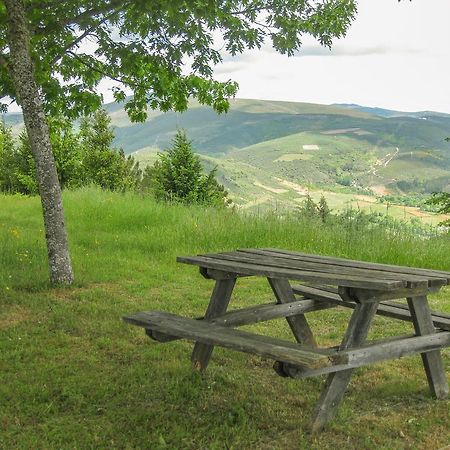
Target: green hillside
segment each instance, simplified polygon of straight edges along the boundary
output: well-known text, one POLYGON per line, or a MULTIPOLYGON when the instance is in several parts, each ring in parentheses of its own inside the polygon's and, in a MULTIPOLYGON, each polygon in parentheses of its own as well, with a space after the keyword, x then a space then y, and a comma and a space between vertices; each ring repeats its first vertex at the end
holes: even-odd
MULTIPOLYGON (((450 135, 450 115, 431 112, 406 113, 354 105, 321 105, 305 103, 240 99, 231 100, 230 112, 220 115, 194 101, 185 113, 150 111, 146 123, 131 123, 122 106, 114 103, 105 105, 115 126, 116 145, 122 147, 127 154, 133 153, 143 165, 154 163, 157 153, 169 146, 177 128, 184 128, 209 169, 217 165, 219 177, 237 203, 247 207, 270 208, 282 206, 294 207, 302 201, 306 192, 325 192, 332 202, 332 194, 377 196, 387 194, 429 196, 430 192, 450 189, 450 144, 444 140, 450 135)), ((20 114, 6 115, 6 121, 18 130, 20 126, 20 114)))
POLYGON ((219 116, 210 109, 194 103, 188 111, 182 114, 153 112, 148 121, 142 124, 131 124, 115 104, 111 113, 116 129, 116 142, 128 152, 163 149, 169 145, 177 127, 185 128, 197 151, 204 155, 228 161, 221 165, 230 171, 223 174, 224 182, 237 197, 252 197, 254 190, 236 186, 236 176, 231 174, 245 170, 250 173, 250 168, 265 172, 262 178, 277 177, 315 189, 341 190, 342 186, 353 187, 353 192, 367 193, 371 190, 375 193, 390 192, 403 194, 415 191, 427 194, 432 191, 446 189, 450 182, 450 146, 444 139, 450 135, 450 115, 438 113, 402 113, 394 111, 387 118, 370 113, 370 107, 363 111, 345 106, 308 104, 304 103, 236 99, 232 101, 229 114, 219 116), (246 170, 239 166, 245 162, 246 170))

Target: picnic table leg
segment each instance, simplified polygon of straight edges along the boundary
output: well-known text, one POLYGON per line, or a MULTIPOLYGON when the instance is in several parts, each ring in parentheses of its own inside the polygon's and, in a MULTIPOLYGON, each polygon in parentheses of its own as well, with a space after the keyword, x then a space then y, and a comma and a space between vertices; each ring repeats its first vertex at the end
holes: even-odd
MULTIPOLYGON (((205 319, 211 319, 225 313, 227 309, 236 282, 236 278, 228 278, 226 279, 217 279, 213 290, 207 310, 205 314, 205 319)), ((191 357, 191 360, 194 368, 202 371, 206 369, 211 357, 214 347, 213 345, 202 344, 197 342, 194 347, 191 357)))
MULTIPOLYGON (((337 409, 343 398, 347 386, 349 382, 354 369, 350 369, 332 373, 328 377, 317 404, 314 411, 311 427, 311 431, 314 433, 320 432, 326 424, 335 414, 337 409)), ((359 346, 364 342, 367 336, 371 322, 376 312, 378 305, 377 301, 368 303, 357 303, 353 312, 345 335, 340 347, 341 350, 359 346)))
MULTIPOLYGON (((446 375, 444 369, 440 349, 421 354, 424 367, 432 396, 438 399, 443 399, 447 398, 449 391, 446 375)), ((435 331, 429 306, 427 296, 408 298, 407 300, 411 315, 416 334, 421 335, 433 334, 435 331)))
MULTIPOLYGON (((297 341, 297 342, 314 347, 317 347, 314 337, 304 314, 299 314, 294 316, 286 318, 287 321, 297 341)), ((296 300, 292 287, 287 279, 275 278, 268 278, 268 281, 274 293, 278 303, 288 303, 296 300)))

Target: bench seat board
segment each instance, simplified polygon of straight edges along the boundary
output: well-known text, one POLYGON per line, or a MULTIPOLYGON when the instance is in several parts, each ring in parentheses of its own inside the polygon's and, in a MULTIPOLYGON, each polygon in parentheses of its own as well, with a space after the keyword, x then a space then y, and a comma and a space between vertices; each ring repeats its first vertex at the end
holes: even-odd
POLYGON ((415 354, 425 352, 429 352, 450 346, 450 332, 438 332, 434 334, 422 336, 415 336, 404 338, 394 338, 369 345, 364 345, 358 348, 341 351, 340 353, 348 356, 349 360, 347 364, 315 369, 306 369, 293 366, 284 366, 284 369, 289 376, 293 378, 304 378, 326 374, 337 371, 346 370, 350 367, 355 368, 388 360, 396 359, 415 354))
MULTIPOLYGON (((338 305, 355 309, 356 303, 342 300, 340 295, 323 289, 319 286, 315 287, 303 285, 296 285, 292 287, 294 293, 303 295, 307 298, 328 302, 333 302, 338 305)), ((393 318, 400 320, 412 322, 411 314, 407 306, 392 302, 380 302, 376 314, 393 318)), ((436 328, 447 331, 450 331, 450 317, 442 313, 431 311, 433 323, 436 328)))
MULTIPOLYGON (((205 321, 227 327, 237 327, 247 325, 279 318, 285 318, 314 311, 335 307, 334 303, 320 302, 309 299, 300 299, 293 302, 281 304, 271 303, 253 306, 229 311, 222 315, 205 321)), ((170 335, 153 330, 147 329, 147 335, 158 342, 168 342, 179 339, 179 337, 170 335)), ((204 320, 204 317, 200 317, 195 320, 204 320)))
POLYGON ((270 337, 252 334, 244 331, 227 328, 219 325, 182 317, 167 312, 141 312, 122 318, 127 322, 139 326, 193 341, 211 345, 217 345, 243 352, 254 354, 307 368, 320 368, 335 364, 346 364, 346 356, 340 356, 333 352, 325 352, 313 349, 306 349, 298 344, 270 337))

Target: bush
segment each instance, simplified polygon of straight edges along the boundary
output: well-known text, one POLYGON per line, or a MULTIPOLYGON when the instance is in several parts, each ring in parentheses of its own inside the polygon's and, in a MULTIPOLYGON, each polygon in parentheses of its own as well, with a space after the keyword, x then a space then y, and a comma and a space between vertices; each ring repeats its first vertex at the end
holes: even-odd
POLYGON ((331 215, 331 211, 325 198, 322 194, 318 204, 315 203, 309 193, 304 201, 303 201, 298 210, 301 215, 308 218, 314 218, 319 219, 323 222, 325 222, 329 219, 331 215))
MULTIPOLYGON (((446 192, 441 192, 439 193, 434 193, 432 197, 428 201, 429 204, 439 207, 438 212, 445 214, 450 214, 450 193, 446 192)), ((439 225, 450 226, 450 219, 440 223, 439 225)))

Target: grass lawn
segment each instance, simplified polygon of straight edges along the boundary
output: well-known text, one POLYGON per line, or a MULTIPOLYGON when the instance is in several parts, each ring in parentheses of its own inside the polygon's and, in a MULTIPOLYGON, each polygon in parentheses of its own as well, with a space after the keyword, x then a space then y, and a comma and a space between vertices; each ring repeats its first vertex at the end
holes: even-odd
MULTIPOLYGON (((405 230, 367 229, 349 224, 324 224, 293 217, 247 216, 233 212, 161 205, 132 194, 121 195, 90 189, 65 193, 64 197, 76 282, 72 288, 50 288, 47 283, 47 265, 39 199, 0 195, 0 449, 293 449, 439 449, 450 443, 450 402, 431 399, 419 356, 357 369, 336 418, 322 434, 313 438, 307 431, 309 419, 324 378, 293 380, 277 377, 269 360, 217 348, 207 372, 202 376, 191 370, 189 358, 192 344, 183 341, 161 344, 150 341, 141 329, 122 323, 121 316, 137 311, 159 309, 193 317, 204 313, 213 282, 202 279, 194 267, 175 263, 176 256, 246 247, 271 246, 383 262, 450 270, 450 235, 421 239, 405 230)), ((350 311, 334 309, 310 314, 311 327, 326 345, 340 340, 350 311)), ((272 297, 263 279, 240 279, 230 307, 240 307, 272 297)), ((372 337, 409 333, 412 325, 377 316, 371 332, 372 337)), ((282 320, 245 327, 283 338, 291 338, 287 324, 282 320)), ((433 308, 450 312, 450 288, 431 298, 433 308)), ((450 350, 443 351, 445 367, 450 374, 450 350)))

